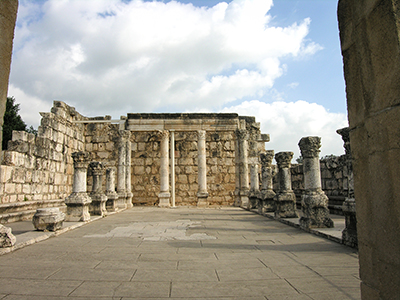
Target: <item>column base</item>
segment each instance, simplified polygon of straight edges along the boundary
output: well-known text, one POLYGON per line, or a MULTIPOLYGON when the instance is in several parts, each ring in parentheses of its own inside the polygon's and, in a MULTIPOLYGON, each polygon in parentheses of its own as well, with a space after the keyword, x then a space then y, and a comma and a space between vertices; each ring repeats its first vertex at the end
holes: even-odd
POLYGON ((249 190, 241 190, 240 192, 239 190, 240 203, 240 207, 246 209, 248 209, 249 205, 249 190))
POLYGON ((133 194, 134 193, 128 192, 126 198, 126 208, 132 208, 133 206, 132 202, 133 194))
POLYGON ((126 205, 126 194, 123 190, 123 192, 118 192, 117 208, 118 210, 122 210, 127 208, 126 205))
POLYGON ((345 228, 342 232, 342 240, 344 244, 352 247, 357 248, 358 246, 357 230, 356 207, 355 199, 353 198, 346 198, 346 199, 342 206, 342 210, 345 217, 345 223, 346 227, 345 228))
POLYGON ((259 200, 261 199, 261 195, 259 191, 252 191, 249 193, 249 197, 248 208, 249 210, 253 209, 257 209, 258 208, 259 200))
POLYGON ((276 206, 275 214, 275 218, 298 218, 299 216, 297 212, 296 205, 296 197, 292 190, 287 192, 281 192, 277 194, 274 198, 274 199, 276 206))
POLYGON ((74 191, 70 196, 66 198, 65 203, 67 207, 66 218, 65 216, 65 221, 76 222, 85 222, 90 220, 89 206, 92 201, 89 195, 85 192, 81 192, 75 193, 74 191))
POLYGON ((118 194, 115 192, 108 192, 107 194, 106 192, 107 199, 106 204, 106 208, 107 212, 115 212, 117 209, 118 194))
POLYGON ((93 215, 97 215, 104 216, 107 214, 106 206, 107 196, 103 194, 99 193, 91 193, 90 195, 92 199, 92 202, 89 207, 89 213, 93 215))
POLYGON ((241 205, 240 195, 239 190, 235 190, 234 194, 235 196, 234 206, 236 207, 240 207, 241 205))
POLYGON ((198 192, 197 195, 198 199, 197 203, 197 207, 205 207, 209 205, 207 204, 209 204, 207 200, 209 195, 208 192, 198 192))
POLYGON ((170 207, 170 193, 168 192, 162 192, 158 194, 159 199, 159 203, 158 206, 161 207, 170 207))
POLYGON ((55 231, 61 229, 65 218, 65 214, 59 211, 59 208, 43 208, 41 209, 37 209, 37 210, 33 217, 32 222, 36 230, 43 231, 55 231))
POLYGON ((305 229, 316 228, 333 228, 334 224, 329 215, 328 202, 328 198, 322 190, 318 190, 316 191, 308 192, 302 196, 302 209, 303 215, 300 219, 300 227, 305 229))
POLYGON ((274 212, 276 209, 276 204, 274 200, 275 195, 276 195, 274 191, 272 190, 264 190, 266 191, 261 191, 261 198, 258 203, 258 213, 262 215, 263 215, 268 212, 274 212))

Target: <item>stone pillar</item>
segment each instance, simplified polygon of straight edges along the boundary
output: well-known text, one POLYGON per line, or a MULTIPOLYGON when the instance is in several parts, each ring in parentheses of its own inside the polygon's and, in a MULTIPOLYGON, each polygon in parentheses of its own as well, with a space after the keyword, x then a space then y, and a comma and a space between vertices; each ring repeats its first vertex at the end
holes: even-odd
POLYGON ((292 189, 291 180, 291 175, 290 171, 291 161, 293 157, 293 152, 280 152, 275 154, 275 159, 277 163, 278 167, 278 174, 279 190, 274 198, 276 206, 275 215, 276 218, 297 218, 298 216, 296 205, 296 197, 292 189))
POLYGON ((319 156, 321 144, 321 137, 304 137, 299 141, 299 145, 303 159, 303 169, 305 190, 302 196, 302 209, 303 215, 300 219, 300 227, 305 229, 314 228, 330 228, 334 227, 333 222, 329 216, 328 202, 328 198, 322 190, 320 168, 319 156))
POLYGON ((115 212, 117 208, 116 204, 117 198, 118 200, 118 195, 115 190, 115 167, 111 167, 106 169, 106 197, 107 195, 106 210, 109 212, 115 212))
POLYGON ((362 299, 398 299, 400 294, 400 217, 400 147, 399 143, 400 131, 400 41, 400 8, 398 0, 339 0, 338 13, 341 47, 343 57, 352 160, 354 172, 354 186, 357 214, 357 230, 362 299))
POLYGON ((171 206, 174 207, 175 207, 175 134, 175 130, 170 130, 170 153, 171 159, 170 159, 171 179, 171 206))
POLYGON ((169 132, 166 130, 160 132, 161 139, 160 150, 160 159, 161 157, 160 166, 160 184, 159 203, 159 207, 169 207, 170 205, 169 179, 169 132))
POLYGON ((235 199, 234 206, 239 207, 240 207, 241 203, 240 196, 240 169, 239 156, 240 158, 239 151, 239 141, 238 134, 236 134, 235 137, 235 193, 234 191, 235 199))
POLYGON ((239 192, 240 202, 240 207, 248 209, 249 204, 249 181, 248 158, 248 140, 249 136, 247 130, 243 129, 237 130, 239 150, 239 166, 240 188, 239 192))
POLYGON ((92 190, 90 194, 92 201, 90 205, 90 214, 96 215, 105 216, 107 212, 106 209, 106 203, 107 199, 106 195, 102 191, 102 182, 104 170, 104 165, 100 162, 90 162, 89 166, 92 172, 92 190))
POLYGON ((250 166, 250 187, 249 196, 248 209, 252 209, 257 208, 260 197, 259 183, 258 164, 258 163, 253 162, 250 166))
POLYGON ((126 154, 125 158, 126 158, 125 164, 126 186, 126 207, 129 208, 133 207, 132 201, 133 195, 132 191, 131 178, 131 154, 132 148, 130 138, 130 132, 129 132, 127 141, 126 142, 126 154))
POLYGON ((342 242, 346 245, 357 248, 358 243, 357 234, 356 202, 354 196, 354 187, 353 178, 352 163, 350 143, 350 131, 349 127, 345 127, 336 131, 341 136, 344 143, 346 164, 347 168, 348 196, 345 200, 342 206, 343 215, 345 216, 345 228, 342 232, 342 242))
POLYGON ((74 161, 74 172, 73 191, 71 195, 65 199, 65 203, 67 207, 66 217, 65 221, 88 221, 90 218, 89 210, 89 206, 92 201, 87 192, 87 169, 89 164, 90 158, 90 153, 86 152, 75 152, 71 154, 74 161))
POLYGON ((126 153, 127 139, 129 138, 130 132, 126 130, 119 130, 118 155, 118 167, 117 171, 118 173, 117 190, 119 198, 117 205, 118 209, 124 209, 127 207, 126 200, 127 196, 126 189, 126 157, 127 151, 126 153))
POLYGON ((258 206, 259 214, 264 214, 267 212, 275 212, 275 203, 274 198, 276 194, 273 190, 273 171, 271 166, 274 155, 274 150, 268 150, 260 154, 260 158, 262 170, 261 169, 262 179, 262 184, 261 195, 260 200, 258 206))
POLYGON ((208 205, 207 200, 208 196, 207 187, 207 179, 206 174, 207 176, 206 159, 206 131, 200 129, 198 132, 198 190, 197 195, 198 199, 197 206, 203 206, 203 207, 208 205))

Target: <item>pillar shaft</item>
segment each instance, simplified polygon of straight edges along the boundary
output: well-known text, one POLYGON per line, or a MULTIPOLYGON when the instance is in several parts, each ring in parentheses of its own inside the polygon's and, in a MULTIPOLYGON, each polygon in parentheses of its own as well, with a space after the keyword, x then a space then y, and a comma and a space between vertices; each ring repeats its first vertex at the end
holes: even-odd
POLYGON ((159 205, 161 207, 170 207, 169 199, 170 201, 169 184, 169 132, 165 130, 160 132, 161 141, 160 146, 160 182, 159 205))
POLYGON ((104 170, 104 165, 100 162, 91 162, 89 165, 91 169, 92 173, 93 180, 92 185, 92 191, 90 195, 92 199, 92 203, 90 205, 90 213, 96 215, 104 216, 106 213, 106 207, 105 207, 107 199, 106 195, 102 191, 102 181, 104 170))
POLYGON ((126 200, 126 204, 127 208, 129 208, 133 206, 132 201, 132 197, 133 195, 131 189, 132 191, 131 180, 131 148, 132 150, 130 138, 130 133, 129 131, 129 136, 126 142, 125 151, 126 149, 125 162, 125 175, 126 177, 125 182, 126 186, 125 191, 127 196, 126 200))
POLYGON ((116 168, 112 167, 106 169, 106 197, 107 195, 106 209, 108 212, 112 212, 116 211, 117 207, 117 203, 118 195, 115 190, 115 169, 116 168))
POLYGON ((197 195, 198 199, 197 205, 200 206, 206 206, 207 204, 207 199, 208 195, 207 188, 207 179, 206 174, 207 176, 206 159, 206 131, 202 130, 199 130, 198 133, 198 191, 197 195))
POLYGON ((299 145, 303 159, 303 167, 305 191, 302 196, 302 209, 303 215, 300 219, 300 226, 307 229, 312 228, 330 228, 334 226, 333 222, 329 216, 328 202, 328 198, 322 190, 321 187, 321 179, 320 170, 319 155, 321 144, 321 137, 305 137, 300 140, 299 145))
POLYGON ((291 185, 291 175, 290 171, 291 161, 293 157, 293 152, 280 152, 275 155, 275 159, 277 163, 278 167, 278 172, 279 190, 274 198, 276 206, 275 215, 276 218, 297 218, 298 216, 296 205, 296 197, 293 191, 291 185))
POLYGON ((274 196, 276 195, 273 189, 273 171, 271 166, 274 155, 274 150, 268 150, 260 154, 261 168, 262 181, 261 198, 258 207, 259 214, 263 214, 267 212, 271 212, 275 211, 275 205, 274 196))
POLYGON ((249 204, 249 181, 248 158, 248 140, 249 136, 247 130, 243 129, 240 129, 236 131, 238 136, 239 156, 239 166, 240 188, 239 194, 240 198, 240 206, 247 209, 249 204))

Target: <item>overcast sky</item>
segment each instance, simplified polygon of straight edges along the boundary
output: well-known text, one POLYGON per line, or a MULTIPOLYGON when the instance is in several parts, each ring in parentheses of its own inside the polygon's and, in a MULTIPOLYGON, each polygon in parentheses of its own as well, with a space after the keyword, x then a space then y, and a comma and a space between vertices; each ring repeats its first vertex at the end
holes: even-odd
POLYGON ((337 0, 234 0, 225 2, 214 0, 147 1, 133 0, 20 0, 10 78, 9 96, 14 96, 21 109, 20 113, 27 124, 38 127, 40 119, 39 111, 50 111, 53 100, 62 100, 87 117, 111 115, 114 120, 127 113, 146 112, 236 112, 242 115, 255 116, 263 132, 271 134, 271 142, 266 144, 267 149, 295 152, 295 158, 299 156, 298 143, 301 137, 317 135, 322 137, 322 155, 343 153, 342 140, 335 130, 347 126, 345 91, 336 16, 337 0))

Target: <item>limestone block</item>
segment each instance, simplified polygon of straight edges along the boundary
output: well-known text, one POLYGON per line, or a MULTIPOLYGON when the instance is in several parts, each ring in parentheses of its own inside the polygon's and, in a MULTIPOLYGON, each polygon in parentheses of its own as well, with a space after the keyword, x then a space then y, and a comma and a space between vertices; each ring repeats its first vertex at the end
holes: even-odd
POLYGON ((5 248, 14 246, 16 239, 12 232, 11 228, 5 227, 5 226, 0 224, 0 248, 5 248))
POLYGON ((43 231, 55 231, 59 229, 61 229, 63 222, 65 218, 65 214, 59 211, 59 208, 44 208, 40 209, 37 209, 32 221, 34 226, 36 230, 43 231))
POLYGON ((11 194, 15 193, 15 184, 13 183, 6 183, 5 185, 5 189, 4 189, 6 194, 11 194))
POLYGON ((12 177, 12 172, 14 168, 10 166, 2 165, 0 165, 0 181, 1 183, 10 182, 12 177))

